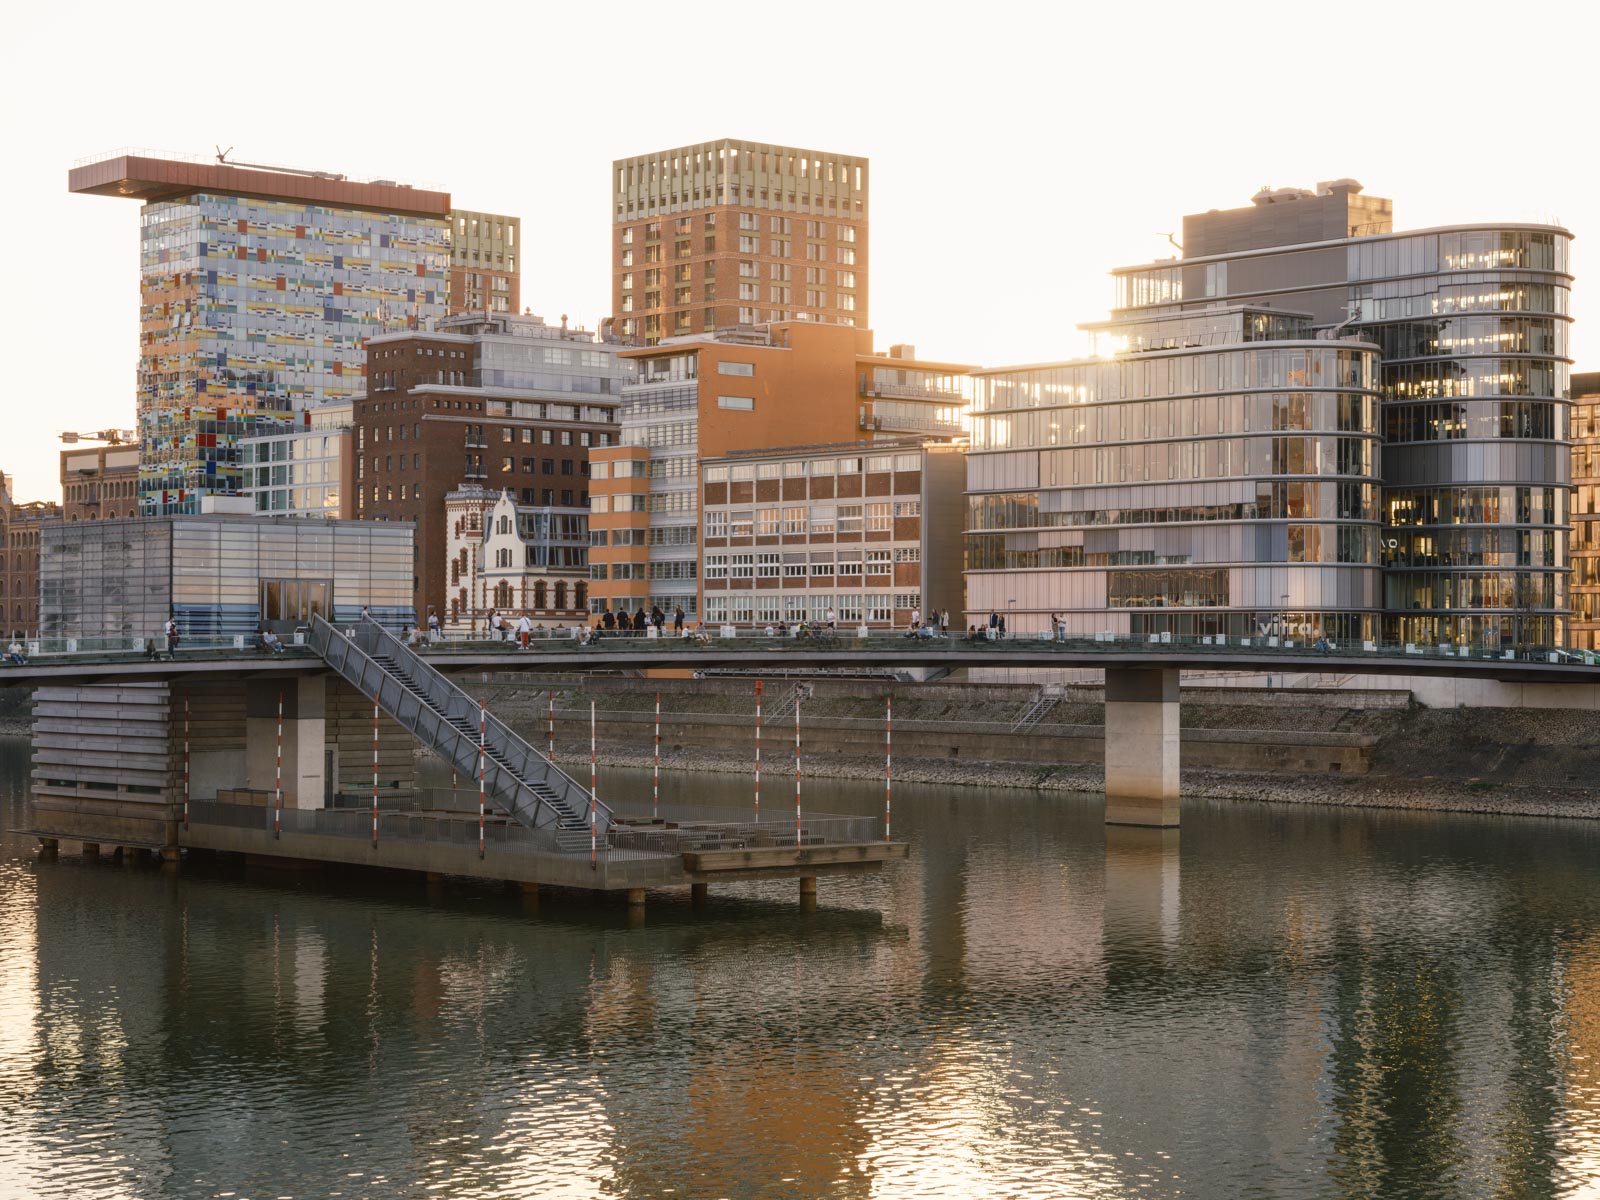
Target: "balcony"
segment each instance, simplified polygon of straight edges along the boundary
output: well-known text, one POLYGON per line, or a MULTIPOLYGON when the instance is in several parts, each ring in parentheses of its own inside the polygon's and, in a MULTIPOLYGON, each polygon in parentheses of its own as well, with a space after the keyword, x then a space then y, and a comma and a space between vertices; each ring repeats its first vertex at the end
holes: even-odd
POLYGON ((971 399, 960 390, 942 389, 912 384, 874 382, 870 376, 863 374, 858 377, 860 394, 867 397, 920 400, 965 406, 971 399))
POLYGON ((962 435, 965 431, 960 418, 945 419, 930 415, 925 417, 896 414, 892 412, 879 415, 869 413, 867 406, 861 405, 859 411, 860 427, 865 430, 887 432, 934 433, 948 435, 962 435))

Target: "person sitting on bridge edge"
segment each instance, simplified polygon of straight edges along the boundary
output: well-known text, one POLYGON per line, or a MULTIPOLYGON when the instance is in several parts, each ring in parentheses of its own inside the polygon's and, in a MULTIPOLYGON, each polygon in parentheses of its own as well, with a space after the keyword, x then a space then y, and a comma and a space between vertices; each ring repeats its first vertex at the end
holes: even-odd
POLYGON ((281 654, 285 653, 285 648, 276 632, 268 628, 262 633, 262 642, 265 649, 270 653, 281 654))
POLYGON ((14 636, 8 647, 6 661, 12 665, 25 666, 28 662, 23 646, 14 636))

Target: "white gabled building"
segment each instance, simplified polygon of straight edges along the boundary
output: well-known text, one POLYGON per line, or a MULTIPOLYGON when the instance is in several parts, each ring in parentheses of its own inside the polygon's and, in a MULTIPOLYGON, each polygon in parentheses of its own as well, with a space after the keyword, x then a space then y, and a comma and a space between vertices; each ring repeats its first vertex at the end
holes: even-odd
POLYGON ((442 620, 447 629, 482 632, 492 611, 514 619, 524 614, 547 627, 584 623, 588 599, 588 533, 586 516, 562 510, 519 506, 505 490, 498 494, 473 483, 450 492, 445 499, 447 535, 448 608, 442 620))

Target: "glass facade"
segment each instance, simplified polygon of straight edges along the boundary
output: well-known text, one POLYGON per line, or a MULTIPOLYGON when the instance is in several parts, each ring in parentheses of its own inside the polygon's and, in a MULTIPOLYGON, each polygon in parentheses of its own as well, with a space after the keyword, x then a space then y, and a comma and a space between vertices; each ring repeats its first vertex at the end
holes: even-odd
POLYGON ((451 229, 444 218, 323 207, 305 202, 198 193, 179 200, 146 203, 141 216, 141 349, 138 384, 138 417, 141 441, 140 497, 143 514, 197 512, 200 494, 241 494, 247 484, 237 442, 257 416, 282 417, 364 392, 365 338, 386 332, 413 329, 446 313, 451 229))
POLYGON ((349 429, 295 429, 261 434, 243 440, 238 447, 245 495, 251 499, 257 512, 265 514, 338 518, 348 500, 341 479, 349 429))
MULTIPOLYGON (((1119 320, 1206 320, 1208 306, 1252 304, 1306 310, 1318 327, 1356 335, 1380 347, 1378 378, 1383 439, 1381 561, 1385 571, 1382 632, 1387 641, 1496 647, 1563 645, 1568 637, 1568 541, 1572 517, 1569 325, 1569 232, 1550 226, 1468 226, 1340 238, 1313 244, 1267 245, 1250 232, 1289 210, 1281 203, 1185 219, 1186 243, 1198 241, 1190 225, 1207 232, 1208 256, 1118 271, 1119 320)), ((1303 207, 1341 199, 1321 191, 1296 202, 1303 207)))
POLYGON ((1251 322, 1237 321, 1238 342, 1218 348, 1212 323, 1205 348, 1152 351, 1108 359, 978 373, 968 467, 967 576, 969 623, 1000 612, 1016 632, 1044 631, 1057 616, 1073 634, 1295 636, 1364 640, 1374 637, 1381 594, 1378 560, 1378 360, 1375 347, 1355 341, 1258 341, 1267 331, 1251 322))
POLYGON ((60 523, 46 532, 41 553, 41 633, 47 637, 158 637, 169 615, 176 618, 182 636, 211 638, 253 634, 263 619, 303 621, 308 602, 337 622, 356 621, 363 607, 394 629, 416 620, 411 598, 413 529, 409 524, 302 520, 207 515, 136 521, 60 523))
POLYGON ((1573 648, 1600 652, 1600 373, 1585 373, 1572 376, 1573 499, 1569 516, 1571 528, 1569 602, 1572 616, 1569 643, 1573 648))

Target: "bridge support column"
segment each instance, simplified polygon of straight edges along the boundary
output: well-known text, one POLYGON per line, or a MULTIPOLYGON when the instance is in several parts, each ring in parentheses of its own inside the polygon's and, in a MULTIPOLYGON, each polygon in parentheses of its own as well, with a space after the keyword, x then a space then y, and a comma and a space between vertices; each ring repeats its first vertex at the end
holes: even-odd
POLYGON ((1179 825, 1179 671, 1174 668, 1140 668, 1108 668, 1105 673, 1105 820, 1107 824, 1173 827, 1179 825))
POLYGON ((814 911, 817 905, 817 878, 813 876, 800 877, 799 884, 799 902, 801 910, 807 912, 814 911))
POLYGON ((247 685, 246 757, 247 787, 272 792, 276 787, 278 703, 281 694, 283 705, 282 787, 284 808, 323 808, 325 803, 326 677, 318 674, 282 680, 250 681, 247 685))

